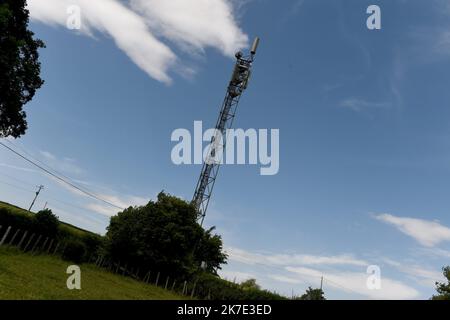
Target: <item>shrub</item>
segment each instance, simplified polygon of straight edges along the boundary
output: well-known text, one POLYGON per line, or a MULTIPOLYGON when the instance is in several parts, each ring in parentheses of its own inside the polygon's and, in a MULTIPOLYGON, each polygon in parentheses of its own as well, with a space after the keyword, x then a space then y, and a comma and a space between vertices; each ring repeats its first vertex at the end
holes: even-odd
POLYGON ((102 246, 103 242, 103 238, 99 235, 93 234, 88 233, 82 237, 82 240, 86 248, 86 254, 92 255, 93 254, 99 254, 99 252, 102 246))
POLYGON ((69 239, 65 244, 65 248, 62 254, 63 259, 77 263, 81 263, 85 261, 85 258, 87 253, 86 246, 82 241, 73 239, 69 239))
POLYGON ((193 281, 196 281, 196 296, 204 298, 209 298, 215 300, 282 300, 286 298, 274 293, 264 290, 259 289, 259 286, 255 283, 250 288, 244 281, 244 284, 236 284, 220 278, 214 275, 205 273, 202 273, 195 276, 193 281))
POLYGON ((163 270, 169 274, 176 275, 180 277, 186 276, 198 269, 203 262, 208 272, 215 272, 226 260, 226 256, 222 251, 222 239, 217 235, 212 234, 213 229, 205 231, 198 223, 198 213, 193 205, 176 197, 160 192, 156 202, 149 202, 146 206, 138 207, 131 207, 119 213, 111 219, 105 241, 105 251, 109 259, 116 261, 126 261, 130 264, 143 269, 163 270))
POLYGON ((52 237, 56 236, 58 232, 59 222, 59 218, 49 209, 38 211, 33 217, 34 230, 39 233, 48 236, 52 237))

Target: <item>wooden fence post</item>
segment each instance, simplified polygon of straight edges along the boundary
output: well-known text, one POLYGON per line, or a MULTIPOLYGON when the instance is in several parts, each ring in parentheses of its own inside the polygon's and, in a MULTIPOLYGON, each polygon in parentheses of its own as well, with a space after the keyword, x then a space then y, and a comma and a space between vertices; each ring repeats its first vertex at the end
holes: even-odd
POLYGON ((24 251, 26 251, 30 245, 35 236, 35 234, 33 233, 27 243, 24 248, 24 251))
POLYGON ((4 235, 1 241, 0 242, 0 246, 3 245, 11 229, 11 227, 10 225, 7 229, 7 230, 4 235))
POLYGON ((54 239, 51 239, 51 241, 47 250, 47 254, 49 254, 51 249, 53 245, 54 239))
POLYGON ((14 241, 16 238, 18 234, 21 230, 19 228, 15 233, 12 238, 9 242, 9 245, 13 245, 14 241))
POLYGON ((49 239, 47 236, 46 238, 41 248, 40 247, 41 250, 45 250, 45 247, 49 239))
POLYGON ((174 280, 173 285, 172 283, 171 291, 175 291, 174 290, 176 284, 176 280, 174 280))
POLYGON ((55 255, 56 254, 58 249, 60 245, 60 242, 57 242, 54 250, 52 254, 55 255))
POLYGON ((42 234, 41 236, 40 234, 37 240, 33 246, 31 250, 31 252, 35 252, 34 251, 36 247, 40 241, 41 237, 42 239, 42 234))
POLYGON ((191 294, 191 298, 195 297, 194 296, 195 291, 197 282, 194 282, 194 284, 191 294))
POLYGON ((19 249, 21 249, 23 243, 26 238, 27 234, 28 234, 28 230, 27 232, 26 230, 20 241, 18 245, 19 249))
POLYGON ((165 287, 164 286, 165 290, 167 290, 167 288, 169 281, 169 275, 166 280, 165 287))

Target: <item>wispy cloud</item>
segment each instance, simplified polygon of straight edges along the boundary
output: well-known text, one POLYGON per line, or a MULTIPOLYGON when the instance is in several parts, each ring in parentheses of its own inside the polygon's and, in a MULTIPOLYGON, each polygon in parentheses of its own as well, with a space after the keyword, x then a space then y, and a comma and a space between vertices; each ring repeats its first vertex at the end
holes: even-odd
POLYGON ((327 285, 335 288, 336 289, 345 291, 349 293, 354 293, 373 299, 386 299, 390 300, 413 299, 419 297, 419 292, 415 289, 396 280, 381 275, 381 286, 380 290, 372 290, 367 287, 368 274, 364 272, 323 272, 320 270, 310 268, 298 267, 287 267, 286 270, 297 276, 298 279, 302 279, 319 278, 324 276, 324 281, 327 285))
POLYGON ((380 214, 374 216, 378 220, 394 226, 401 232, 411 237, 421 244, 427 247, 432 247, 444 241, 450 241, 450 228, 443 225, 438 222, 406 217, 399 217, 389 214, 380 214))
POLYGON ((348 254, 342 255, 326 256, 295 254, 269 254, 255 253, 237 248, 229 247, 225 249, 229 255, 229 259, 239 262, 252 265, 255 264, 261 264, 271 266, 281 266, 312 265, 342 265, 363 266, 367 266, 368 262, 356 258, 348 254))
POLYGON ((17 166, 4 163, 0 163, 0 166, 10 169, 12 169, 27 172, 31 172, 35 173, 39 171, 32 169, 24 167, 17 166))
POLYGON ((349 109, 353 111, 358 112, 367 111, 377 109, 385 109, 391 107, 392 104, 388 102, 373 102, 362 99, 354 98, 349 98, 340 102, 339 105, 340 107, 349 109))
POLYGON ((75 159, 71 158, 65 157, 60 158, 50 152, 41 150, 40 153, 44 158, 46 163, 51 167, 65 174, 74 175, 79 175, 84 173, 84 170, 77 164, 75 159))
POLYGON ((248 38, 241 30, 238 26, 233 16, 233 9, 230 1, 222 0, 131 0, 131 7, 137 12, 142 12, 146 22, 152 31, 163 36, 181 47, 190 51, 202 51, 208 47, 216 48, 228 56, 234 56, 236 49, 244 47, 248 43, 248 38))
MULTIPOLYGON (((68 16, 67 8, 72 5, 78 5, 81 10, 82 23, 80 32, 85 35, 91 36, 96 33, 101 33, 110 36, 121 50, 125 52, 134 63, 151 77, 162 82, 169 84, 172 80, 168 72, 180 62, 174 51, 162 40, 167 39, 183 49, 201 51, 208 47, 217 48, 226 55, 230 55, 247 44, 247 36, 242 32, 233 16, 233 8, 230 0, 149 0, 145 1, 137 0, 131 0, 125 3, 118 0, 28 0, 28 7, 32 19, 49 25, 65 27, 68 16)), ((189 68, 180 67, 181 73, 193 73, 189 68)))
POLYGON ((443 275, 441 270, 422 266, 410 261, 406 262, 400 262, 387 258, 382 259, 384 263, 395 268, 399 271, 415 281, 420 284, 427 287, 432 287, 438 281, 443 281, 443 275))
MULTIPOLYGON (((117 196, 108 194, 99 194, 98 196, 107 201, 114 204, 119 207, 126 208, 132 206, 139 206, 144 205, 148 203, 150 199, 145 198, 141 197, 126 195, 117 196)), ((86 205, 86 208, 93 211, 98 213, 104 215, 111 217, 117 214, 119 210, 109 205, 98 202, 94 203, 90 203, 86 205)))

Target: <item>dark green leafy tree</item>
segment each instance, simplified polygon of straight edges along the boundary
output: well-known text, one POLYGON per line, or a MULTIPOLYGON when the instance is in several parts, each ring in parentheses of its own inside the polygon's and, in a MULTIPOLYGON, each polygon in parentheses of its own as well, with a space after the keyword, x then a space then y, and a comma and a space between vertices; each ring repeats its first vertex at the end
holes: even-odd
POLYGON ((209 273, 216 274, 222 264, 226 261, 227 257, 223 250, 223 244, 221 236, 212 233, 216 228, 214 226, 208 230, 202 232, 202 236, 200 241, 198 242, 194 251, 195 256, 194 258, 196 262, 200 261, 203 266, 203 270, 209 273))
POLYGON ((432 299, 435 300, 450 300, 450 266, 448 266, 443 268, 443 273, 446 279, 447 279, 447 283, 441 283, 437 282, 436 285, 436 290, 438 294, 433 296, 432 299))
POLYGON ((326 300, 324 293, 322 289, 314 289, 311 287, 309 287, 306 291, 306 293, 299 297, 298 300, 326 300))
POLYGON ((28 29, 29 17, 29 12, 25 8, 26 0, 2 0, 0 3, 0 137, 6 137, 11 136, 16 138, 24 134, 27 128, 26 114, 22 107, 31 100, 35 94, 36 90, 42 86, 43 81, 40 77, 39 48, 45 47, 42 41, 33 38, 34 34, 28 29))
POLYGON ((226 256, 222 252, 222 242, 220 237, 212 234, 212 230, 205 231, 197 222, 197 213, 194 206, 180 199, 160 192, 156 202, 151 201, 146 206, 138 207, 130 207, 111 219, 105 241, 105 250, 109 258, 117 262, 127 263, 131 266, 156 270, 169 274, 186 275, 199 270, 202 263, 210 273, 216 272, 220 265, 226 262, 226 256))
POLYGON ((49 209, 45 209, 38 212, 34 215, 33 220, 34 227, 36 231, 43 234, 47 236, 53 236, 57 235, 58 231, 59 223, 59 218, 49 209))

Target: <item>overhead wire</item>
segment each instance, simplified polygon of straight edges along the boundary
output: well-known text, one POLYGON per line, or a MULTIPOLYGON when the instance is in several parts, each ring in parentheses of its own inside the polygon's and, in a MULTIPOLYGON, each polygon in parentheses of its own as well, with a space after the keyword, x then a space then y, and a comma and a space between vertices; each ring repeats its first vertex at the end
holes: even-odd
POLYGON ((60 181, 72 188, 77 190, 86 195, 92 198, 111 206, 124 211, 124 208, 118 206, 98 196, 93 193, 82 188, 67 180, 67 178, 64 178, 56 174, 45 168, 41 165, 32 160, 0 141, 0 145, 1 145, 5 148, 18 156, 29 163, 41 170, 47 174, 60 181))

